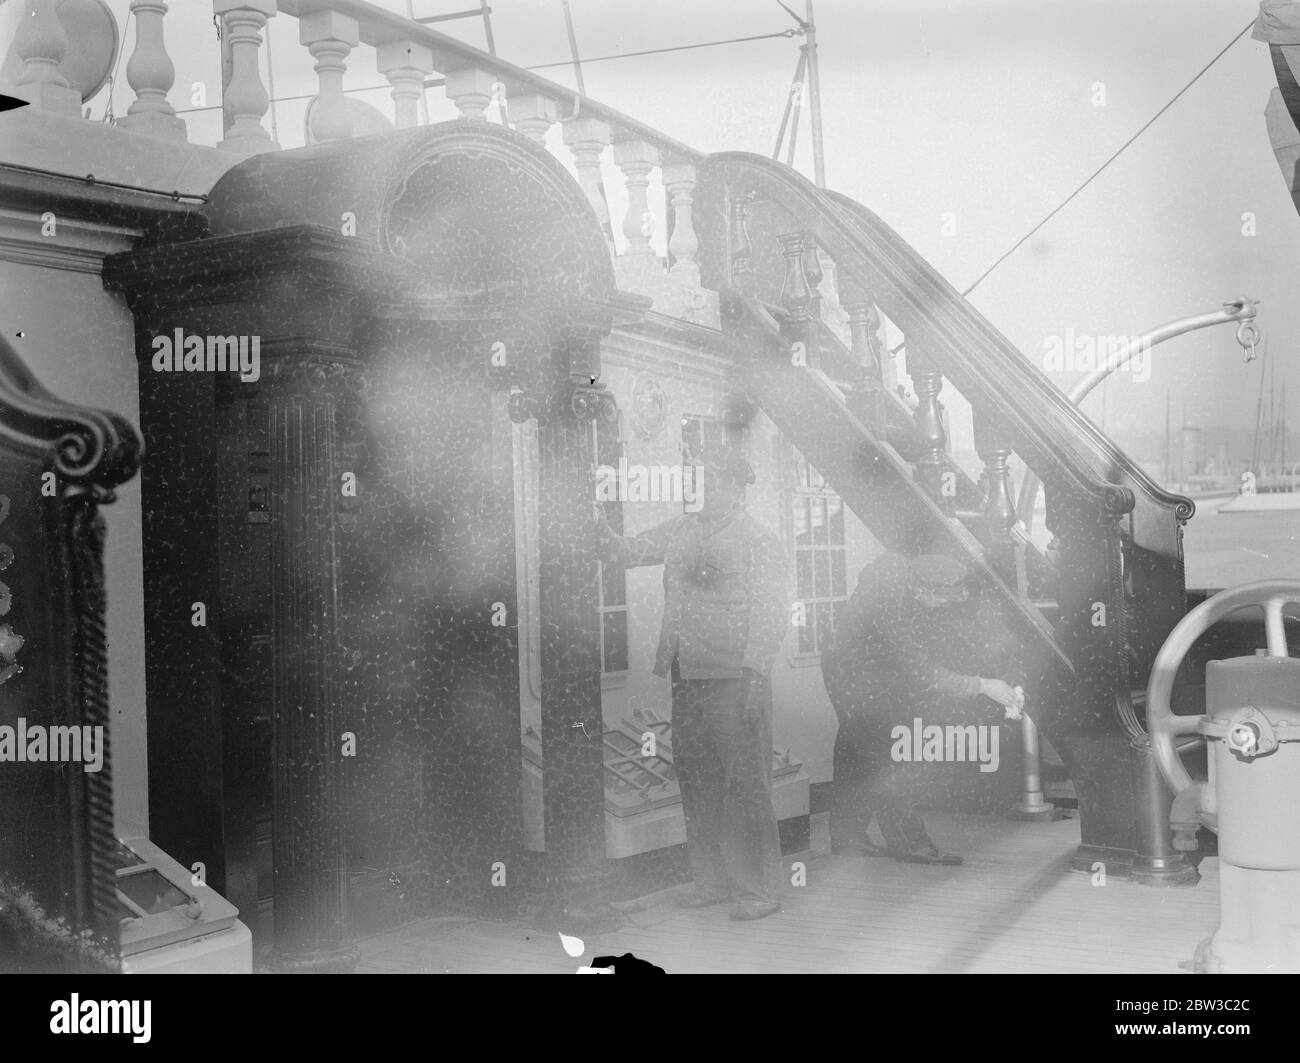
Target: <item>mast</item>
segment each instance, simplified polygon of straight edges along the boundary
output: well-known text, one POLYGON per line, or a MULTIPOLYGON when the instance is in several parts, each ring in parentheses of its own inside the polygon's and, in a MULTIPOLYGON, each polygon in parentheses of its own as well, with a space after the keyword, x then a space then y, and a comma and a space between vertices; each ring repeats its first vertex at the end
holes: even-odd
POLYGON ((1178 481, 1180 489, 1184 489, 1187 469, 1187 429, 1188 425, 1187 416, 1187 404, 1185 399, 1181 402, 1182 414, 1180 432, 1177 449, 1178 459, 1178 481))
MULTIPOLYGON (((794 19, 805 38, 793 83, 798 86, 806 67, 808 74, 808 93, 813 142, 815 184, 820 188, 825 188, 825 179, 820 84, 813 6, 813 0, 806 0, 806 18, 800 17, 781 0, 775 1, 794 19)), ((795 98, 792 85, 792 95, 788 96, 773 158, 778 158, 793 108, 794 116, 787 156, 787 165, 793 167, 795 143, 799 125, 798 102, 795 98)))
POLYGON ((1268 350, 1266 345, 1261 355, 1261 378, 1257 401, 1257 406, 1250 470, 1258 475, 1261 421, 1263 408, 1264 375, 1262 362, 1268 358, 1268 350))
POLYGON ((1165 486, 1169 488, 1171 474, 1169 466, 1169 426, 1170 398, 1169 391, 1165 391, 1165 486))
POLYGON ((1275 392, 1276 363, 1270 361, 1269 398, 1269 404, 1268 423, 1269 427, 1268 444, 1268 454, 1264 464, 1266 474, 1269 467, 1276 459, 1276 420, 1274 408, 1275 392))
POLYGON ((808 61, 810 108, 813 144, 815 184, 821 189, 826 186, 825 179, 819 67, 813 6, 813 0, 806 0, 806 42, 808 61))

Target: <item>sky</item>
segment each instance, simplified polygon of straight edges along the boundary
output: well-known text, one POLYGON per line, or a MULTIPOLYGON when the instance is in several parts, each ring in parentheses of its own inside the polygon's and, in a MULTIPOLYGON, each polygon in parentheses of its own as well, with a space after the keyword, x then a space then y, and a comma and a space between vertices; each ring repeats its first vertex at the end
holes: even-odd
MULTIPOLYGON (((961 290, 967 286, 1057 205, 1177 93, 1258 12, 1255 0, 817 0, 827 183, 868 205, 961 290)), ((1052 337, 1132 335, 1244 294, 1256 298, 1279 380, 1300 365, 1295 337, 1300 326, 1300 223, 1269 144, 1262 114, 1274 81, 1267 46, 1246 35, 1090 186, 979 285, 971 301, 1040 367, 1052 337), (1254 215, 1254 235, 1243 235, 1246 213, 1254 215)), ((801 41, 783 38, 585 65, 588 94, 702 151, 743 150, 771 154, 801 41)), ((1163 426, 1166 394, 1191 424, 1252 427, 1262 363, 1244 364, 1230 326, 1184 336, 1156 349, 1148 380, 1119 373, 1106 388, 1106 428, 1120 440, 1163 426)), ((795 23, 773 0, 570 0, 579 50, 588 57, 783 31, 795 23)), ((569 58, 560 0, 494 0, 492 17, 498 55, 524 66, 569 58)), ((171 101, 187 108, 194 80, 218 87, 218 53, 208 0, 172 0, 166 39, 179 73, 171 101)), ((316 79, 292 18, 280 14, 271 23, 277 97, 313 93, 316 79)), ((347 86, 384 86, 369 48, 351 56, 347 86)), ((302 102, 276 106, 282 144, 302 143, 302 102)), ((188 113, 194 142, 211 143, 220 135, 216 111, 188 113)), ((416 15, 436 15, 471 7, 467 0, 413 0, 416 15)), ((482 47, 482 22, 468 19, 436 27, 482 47)), ((803 125, 795 166, 812 175, 809 129, 803 125)), ((455 116, 439 89, 428 93, 435 120, 455 116)), ((114 106, 121 114, 132 99, 121 64, 114 106)), ((387 87, 357 97, 388 111, 387 87)), ((571 69, 543 72, 558 83, 574 85, 571 69)), ((379 5, 405 14, 408 0, 385 0, 379 5)), ((1078 375, 1061 371, 1052 377, 1065 388, 1078 375)), ((122 20, 129 0, 108 0, 122 20)), ((1084 409, 1100 418, 1099 392, 1084 409)), ((108 93, 90 105, 98 118, 108 93)))

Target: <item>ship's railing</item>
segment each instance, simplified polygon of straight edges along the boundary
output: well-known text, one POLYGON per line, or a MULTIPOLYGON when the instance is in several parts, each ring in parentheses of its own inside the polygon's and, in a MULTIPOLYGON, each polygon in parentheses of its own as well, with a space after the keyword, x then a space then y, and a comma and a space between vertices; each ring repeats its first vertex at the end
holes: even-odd
MULTIPOLYGON (((571 169, 604 226, 622 287, 654 297, 658 311, 716 323, 716 295, 699 288, 698 239, 691 217, 697 165, 705 156, 647 125, 572 90, 404 16, 360 0, 212 0, 212 10, 221 32, 224 132, 214 147, 241 157, 279 149, 267 122, 271 99, 263 72, 267 67, 266 31, 270 20, 296 19, 299 43, 312 56, 318 87, 309 118, 311 140, 344 139, 370 130, 348 93, 374 84, 374 77, 350 60, 372 54, 376 71, 390 85, 392 122, 398 129, 419 124, 426 91, 441 87, 463 121, 482 121, 501 114, 519 132, 545 147, 552 127, 559 123, 568 157, 560 160, 571 169), (626 204, 616 241, 604 188, 603 163, 610 155, 624 187, 609 199, 626 204), (663 186, 667 201, 657 211, 647 195, 652 183, 663 186), (667 240, 658 235, 659 218, 666 218, 667 240)), ((126 41, 126 78, 135 97, 115 125, 130 131, 183 142, 191 130, 172 102, 191 80, 177 77, 165 27, 178 16, 189 20, 194 12, 159 0, 131 0, 134 39, 126 41)), ((57 69, 70 48, 67 31, 56 15, 58 0, 14 0, 29 10, 17 29, 16 50, 24 63, 17 92, 38 108, 78 116, 82 99, 57 69)))

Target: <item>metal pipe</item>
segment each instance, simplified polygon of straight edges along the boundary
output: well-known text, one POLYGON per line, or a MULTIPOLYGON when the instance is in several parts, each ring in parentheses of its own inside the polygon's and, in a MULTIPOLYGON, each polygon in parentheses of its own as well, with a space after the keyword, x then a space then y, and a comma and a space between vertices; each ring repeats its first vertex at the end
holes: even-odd
POLYGON ((800 57, 797 64, 790 91, 787 95, 783 116, 779 130, 776 145, 771 158, 775 161, 779 161, 780 151, 784 142, 798 86, 803 81, 807 56, 806 50, 801 48, 800 57))
POLYGON ((1042 789, 1040 759, 1040 746, 1037 726, 1027 713, 1021 717, 1022 727, 1023 767, 1024 783, 1022 799, 1016 806, 1017 818, 1030 819, 1054 819, 1055 806, 1046 800, 1042 789))
POLYGON ((586 96, 586 92, 573 20, 568 0, 562 0, 562 4, 571 56, 578 91, 581 96, 586 96))
MULTIPOLYGON (((1174 795, 1161 774, 1148 735, 1132 739, 1138 808, 1136 845, 1130 878, 1135 883, 1158 886, 1192 886, 1200 880, 1198 871, 1174 844, 1171 817, 1174 795)), ((1184 744, 1189 748, 1197 743, 1184 744)))
MULTIPOLYGON (((1215 325, 1252 322, 1257 315, 1257 305, 1254 300, 1244 297, 1224 304, 1219 310, 1176 320, 1160 326, 1138 337, 1136 341, 1127 345, 1115 356, 1108 358, 1107 363, 1088 374, 1074 385, 1067 394, 1069 401, 1076 406, 1103 380, 1117 369, 1127 365, 1134 355, 1170 339, 1188 332, 1215 325)), ((1020 493, 1018 504, 1019 521, 1027 536, 1032 530, 1034 513, 1041 484, 1034 472, 1027 469, 1020 493)), ((1249 340, 1243 338, 1239 329, 1238 341, 1244 346, 1249 343, 1252 357, 1256 334, 1249 340)))

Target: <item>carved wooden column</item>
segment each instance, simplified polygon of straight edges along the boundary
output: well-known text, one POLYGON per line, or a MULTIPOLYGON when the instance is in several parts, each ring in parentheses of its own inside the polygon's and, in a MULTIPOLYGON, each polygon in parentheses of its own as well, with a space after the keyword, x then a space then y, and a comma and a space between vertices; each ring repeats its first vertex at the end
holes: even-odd
POLYGON ((946 515, 952 516, 955 510, 956 480, 947 463, 947 438, 942 416, 942 407, 938 397, 942 388, 942 374, 922 355, 916 352, 908 352, 909 369, 918 403, 915 415, 923 446, 922 454, 916 466, 916 479, 946 515))
POLYGON ((25 62, 15 94, 39 109, 74 116, 80 115, 80 95, 57 69, 67 53, 69 42, 66 30, 55 12, 60 0, 28 0, 28 12, 22 21, 15 37, 16 55, 25 62))
POLYGON ((269 96, 261 78, 259 56, 262 40, 261 33, 269 18, 276 14, 276 0, 213 0, 213 12, 221 18, 224 33, 229 45, 231 68, 224 101, 231 120, 224 139, 217 144, 219 148, 246 156, 280 148, 261 123, 269 108, 269 96))
POLYGON ((352 364, 353 352, 341 350, 332 356, 313 345, 311 351, 272 352, 264 387, 270 455, 271 606, 274 653, 272 726, 275 965, 280 970, 350 970, 360 958, 350 939, 346 909, 346 871, 342 865, 341 734, 344 729, 341 699, 342 667, 338 636, 336 502, 340 494, 335 422, 336 394, 352 364))
POLYGON ((311 120, 313 135, 318 142, 350 138, 353 134, 352 117, 342 88, 348 54, 359 42, 359 23, 355 18, 332 10, 323 10, 299 17, 300 43, 306 46, 314 59, 319 82, 319 93, 316 99, 311 120))
POLYGON ((387 79, 392 87, 395 123, 399 129, 419 126, 420 118, 419 104, 424 94, 424 81, 433 69, 432 51, 426 46, 409 40, 384 42, 376 48, 377 68, 387 79))
POLYGON ((601 153, 612 142, 609 124, 599 118, 579 117, 564 123, 562 133, 564 142, 573 152, 578 181, 601 224, 612 252, 613 248, 613 232, 601 174, 601 153))
POLYGON ((133 0, 130 10, 135 17, 136 29, 136 47, 127 65, 128 82, 137 95, 126 116, 118 121, 119 126, 160 137, 184 140, 187 136, 186 124, 176 114, 166 97, 175 80, 175 70, 164 44, 164 18, 169 6, 162 0, 133 0))
POLYGON ((593 420, 601 419, 607 428, 617 419, 617 408, 604 385, 591 383, 599 371, 597 335, 575 336, 568 350, 555 355, 554 373, 546 395, 512 395, 511 414, 515 421, 538 418, 539 481, 540 629, 542 675, 541 706, 545 840, 553 913, 560 928, 595 932, 617 925, 618 919, 604 900, 604 766, 596 576, 598 561, 592 521, 593 420))

